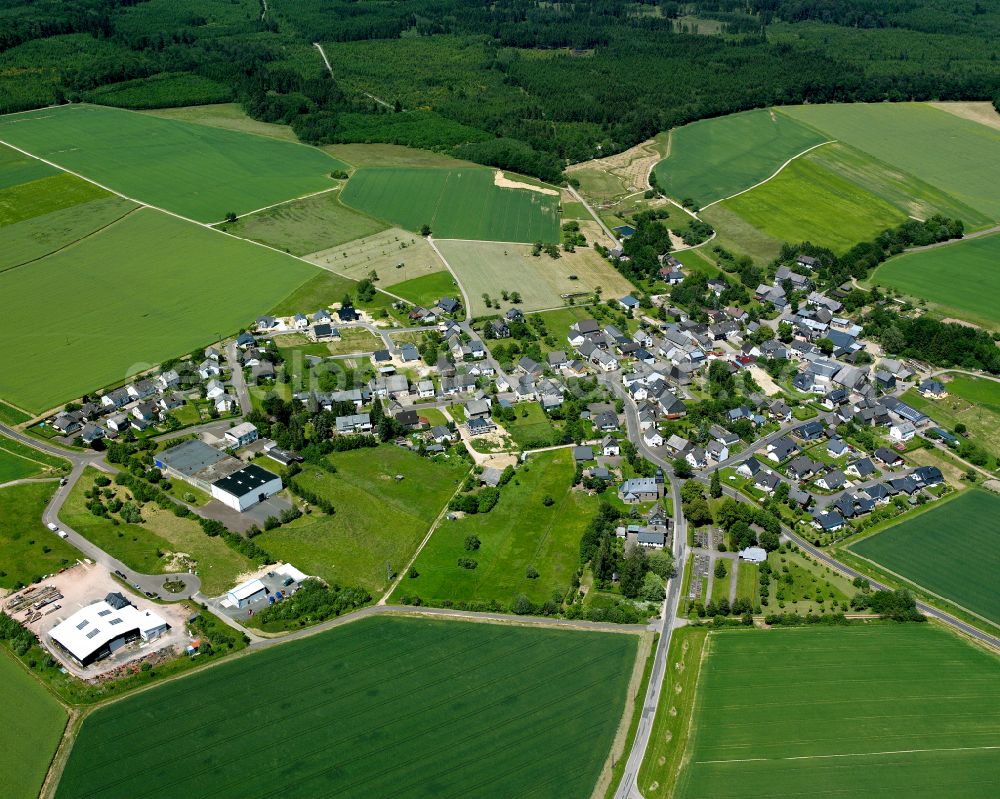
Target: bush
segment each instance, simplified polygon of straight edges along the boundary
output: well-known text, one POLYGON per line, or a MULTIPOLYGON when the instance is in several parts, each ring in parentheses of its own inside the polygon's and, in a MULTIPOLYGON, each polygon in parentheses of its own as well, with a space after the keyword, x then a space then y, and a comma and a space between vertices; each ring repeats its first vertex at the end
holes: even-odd
POLYGON ((540 576, 538 571, 534 567, 529 565, 526 569, 525 575, 527 579, 536 579, 540 576))
POLYGON ((464 546, 467 551, 475 551, 479 549, 481 545, 480 539, 474 535, 470 535, 465 538, 464 546))
POLYGON ((458 558, 457 564, 461 567, 469 570, 473 570, 477 568, 478 564, 476 560, 469 558, 458 558))

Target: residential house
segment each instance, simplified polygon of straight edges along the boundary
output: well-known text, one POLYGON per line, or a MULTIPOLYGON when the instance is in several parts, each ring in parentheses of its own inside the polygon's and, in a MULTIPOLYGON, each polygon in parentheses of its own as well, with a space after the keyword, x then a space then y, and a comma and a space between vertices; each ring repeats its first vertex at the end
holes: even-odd
POLYGON ((573 456, 576 463, 586 462, 594 459, 594 454, 592 446, 577 446, 573 448, 573 456))
POLYGON ((467 427, 470 435, 475 436, 487 434, 496 429, 496 425, 487 417, 481 417, 472 419, 467 422, 467 427))
POLYGON ((601 445, 602 454, 607 457, 618 457, 621 453, 620 442, 612 436, 609 435, 604 438, 601 445))
POLYGON ((643 442, 650 447, 658 447, 663 445, 663 439, 655 427, 650 427, 642 432, 643 442))
POLYGON ((735 470, 738 475, 748 479, 754 477, 765 468, 756 457, 751 457, 738 465, 735 470))
POLYGON ((827 452, 830 457, 837 458, 846 455, 850 449, 849 445, 838 436, 835 436, 827 442, 827 452))
POLYGON ((424 399, 434 398, 435 394, 435 389, 433 381, 428 379, 418 381, 417 388, 417 394, 419 398, 424 399))
POLYGON ((336 431, 339 434, 347 434, 366 433, 371 431, 373 427, 369 412, 336 417, 335 421, 336 431))
POLYGON ((835 491, 843 488, 846 483, 846 478, 843 472, 837 469, 832 469, 815 480, 815 484, 819 487, 831 491, 835 491))
POLYGON ((871 477, 875 472, 875 468, 870 458, 862 458, 848 465, 845 470, 846 473, 862 480, 866 480, 871 477))
POLYGON ((807 481, 813 477, 817 472, 824 468, 823 462, 816 461, 805 455, 801 455, 792 459, 787 466, 787 473, 793 478, 801 482, 807 481))
POLYGON ((835 532, 843 528, 845 521, 839 511, 835 511, 824 512, 814 516, 812 525, 823 532, 835 532))
POLYGON ((626 504, 637 504, 645 502, 656 502, 664 496, 664 482, 662 472, 657 472, 656 476, 651 478, 647 477, 633 478, 625 481, 618 487, 618 496, 626 504))
POLYGON ((916 428, 910 421, 901 421, 892 425, 889 430, 889 436, 893 441, 904 442, 911 440, 916 434, 916 428))
POLYGON ((894 451, 884 447, 879 447, 874 454, 875 459, 887 466, 892 467, 897 467, 902 465, 903 461, 902 457, 894 451))
POLYGON ((921 395, 927 398, 939 399, 949 396, 942 381, 931 379, 927 379, 919 383, 918 390, 921 395))
POLYGON ((799 452, 799 447, 790 439, 786 436, 782 436, 767 445, 766 450, 767 457, 773 461, 779 463, 799 452))

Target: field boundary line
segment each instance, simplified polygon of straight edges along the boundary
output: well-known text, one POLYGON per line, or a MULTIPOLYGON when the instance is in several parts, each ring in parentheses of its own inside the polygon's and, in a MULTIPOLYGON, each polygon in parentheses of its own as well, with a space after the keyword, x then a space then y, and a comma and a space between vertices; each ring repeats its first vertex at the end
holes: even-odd
POLYGON ((980 746, 941 748, 927 748, 848 753, 809 755, 769 758, 762 757, 756 758, 732 759, 696 761, 695 765, 709 765, 754 762, 773 762, 828 759, 859 757, 869 757, 921 753, 975 751, 1000 750, 1000 745, 984 745, 980 746))
POLYGON ((99 234, 120 222, 127 217, 140 210, 142 206, 138 206, 129 209, 122 215, 111 221, 75 240, 61 246, 47 253, 17 264, 1 269, 0 274, 4 274, 50 257, 73 247, 78 244, 91 238, 99 234))
POLYGON ((725 197, 715 200, 701 207, 701 212, 714 205, 739 196, 756 188, 768 182, 776 177, 793 161, 822 146, 829 144, 836 143, 837 139, 831 139, 814 145, 793 156, 787 160, 771 175, 765 179, 745 189, 725 197))
MULTIPOLYGON (((311 198, 339 190, 342 187, 338 185, 325 189, 285 200, 279 202, 237 215, 237 220, 268 210, 295 202, 311 198)), ((212 226, 220 225, 228 222, 224 219, 210 224, 212 226)))
POLYGON ((448 511, 450 503, 462 490, 464 486, 464 480, 472 470, 471 465, 458 487, 448 499, 444 506, 430 526, 428 531, 404 569, 401 569, 386 591, 376 604, 376 607, 387 605, 387 601, 391 594, 396 589, 415 562, 420 553, 429 541, 448 511))
MULTIPOLYGON (((711 634, 707 633, 700 652, 697 665, 698 670, 695 675, 690 706, 688 722, 685 729, 683 740, 677 743, 683 743, 684 749, 677 763, 677 772, 672 776, 667 795, 667 799, 673 799, 676 793, 681 776, 690 763, 690 749, 694 734, 697 732, 696 715, 699 684, 702 678, 705 660, 711 654, 712 640, 711 634)), ((638 785, 638 771, 636 777, 636 788, 641 791, 638 785)), ((668 670, 671 664, 669 662, 665 664, 668 670)))

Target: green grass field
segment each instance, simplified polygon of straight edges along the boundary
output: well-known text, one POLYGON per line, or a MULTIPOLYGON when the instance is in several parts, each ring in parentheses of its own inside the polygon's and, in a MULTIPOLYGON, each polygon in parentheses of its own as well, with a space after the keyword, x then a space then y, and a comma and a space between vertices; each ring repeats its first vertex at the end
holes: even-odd
POLYGON ((737 585, 736 594, 737 598, 742 598, 749 599, 755 606, 760 603, 758 578, 759 568, 757 564, 740 561, 737 573, 737 585))
POLYGON ((8 331, 7 344, 0 353, 0 394, 20 406, 38 411, 126 377, 163 360, 203 345, 245 324, 316 273, 305 263, 145 208, 77 245, 19 269, 0 273, 0 296, 4 296, 8 331), (59 321, 51 324, 39 324, 44 319, 59 321))
POLYGON ((884 799, 949 796, 958 799, 982 799, 995 795, 995 777, 1000 767, 1000 664, 995 657, 930 624, 836 628, 814 627, 766 632, 738 631, 710 634, 695 701, 695 717, 683 767, 674 794, 680 799, 729 796, 783 798, 821 793, 832 796, 878 796, 884 799))
POLYGON ((443 522, 416 560, 417 578, 404 578, 392 598, 417 595, 426 602, 455 601, 497 601, 506 607, 522 592, 534 603, 548 601, 555 592, 565 595, 579 560, 579 538, 596 509, 598 500, 581 492, 569 490, 575 468, 568 449, 534 455, 504 490, 499 502, 489 513, 467 516, 459 520, 443 522), (480 549, 470 553, 464 547, 465 537, 475 535, 482 541, 480 549), (470 557, 478 562, 477 569, 469 570, 457 565, 458 558, 470 557), (528 579, 525 572, 532 565, 539 574, 538 578, 528 579), (550 507, 542 503, 546 494, 556 500, 550 507))
POLYGON ((98 106, 75 104, 0 117, 0 139, 132 198, 204 222, 219 222, 229 212, 243 213, 331 187, 330 172, 347 166, 316 148, 243 133, 98 106))
POLYGON ((278 316, 292 315, 296 313, 311 313, 341 300, 345 294, 353 294, 358 284, 349 279, 322 269, 316 269, 315 274, 270 308, 269 313, 278 316))
POLYGON ((0 251, 0 271, 25 265, 70 245, 113 223, 138 207, 134 203, 115 196, 102 198, 47 213, 4 226, 1 233, 4 246, 0 251))
POLYGON ((67 721, 67 713, 53 696, 5 651, 0 651, 0 702, 4 709, 4 723, 0 729, 0 769, 4 775, 4 792, 7 797, 28 799, 38 795, 67 721))
MULTIPOLYGON (((194 518, 180 518, 152 503, 147 503, 141 509, 143 524, 113 523, 112 518, 95 516, 87 508, 83 492, 93 487, 97 471, 90 468, 74 487, 60 513, 60 518, 69 526, 129 567, 143 573, 154 574, 187 570, 187 563, 173 560, 174 553, 183 553, 195 561, 195 569, 202 582, 202 589, 206 596, 220 595, 235 585, 237 576, 254 569, 253 562, 231 549, 218 537, 206 536, 194 518)), ((110 486, 119 500, 127 501, 131 495, 124 487, 110 486)))
POLYGON ((906 220, 905 214, 877 196, 806 156, 791 163, 774 179, 748 192, 725 201, 722 205, 770 237, 787 242, 808 241, 843 253, 857 242, 870 239, 883 230, 906 220))
POLYGON ((761 109, 691 123, 671 131, 671 156, 655 165, 657 184, 669 195, 678 199, 691 197, 701 206, 743 190, 770 176, 788 159, 827 138, 809 127, 779 113, 761 109))
POLYGON ((522 299, 521 307, 524 312, 561 307, 568 302, 561 295, 565 293, 590 293, 601 286, 605 297, 621 297, 635 289, 627 280, 590 248, 580 248, 574 253, 564 253, 557 260, 545 255, 533 257, 529 246, 473 241, 438 241, 437 245, 469 294, 473 317, 497 312, 496 307, 488 308, 482 297, 484 293, 503 305, 502 291, 518 291, 522 299))
POLYGON ((0 484, 9 481, 38 476, 50 476, 69 471, 69 462, 64 459, 53 456, 6 437, 0 435, 0 484))
POLYGON ((31 416, 15 407, 0 401, 0 422, 10 425, 17 425, 29 420, 31 416))
POLYGON ((0 487, 0 587, 7 588, 33 583, 42 577, 74 563, 80 553, 41 524, 42 513, 57 488, 56 482, 0 487))
POLYGON ((446 271, 440 271, 395 284, 388 288, 391 292, 420 306, 427 307, 434 306, 442 297, 452 297, 461 302, 462 298, 460 293, 450 272, 446 271))
POLYGON ((354 173, 343 191, 342 200, 347 205, 410 230, 418 231, 423 224, 429 224, 435 238, 449 238, 525 242, 543 241, 554 242, 559 241, 558 197, 527 190, 501 188, 494 186, 494 170, 483 168, 452 169, 432 168, 366 168, 354 173))
POLYGON ((304 571, 344 585, 361 585, 375 595, 387 588, 386 560, 397 573, 403 569, 467 472, 467 464, 455 458, 447 462, 430 461, 399 447, 384 445, 375 450, 365 449, 333 454, 328 459, 337 469, 336 475, 308 465, 296 478, 304 487, 334 502, 336 514, 328 516, 318 511, 291 524, 263 534, 258 541, 276 557, 289 561, 304 571), (394 480, 397 474, 403 475, 403 481, 394 480))
POLYGON ((501 424, 508 432, 513 440, 522 448, 526 448, 530 446, 549 446, 553 441, 553 435, 556 428, 537 402, 520 403, 515 408, 517 415, 513 422, 506 421, 501 424))
POLYGON ((0 190, 41 179, 50 176, 58 174, 56 169, 36 159, 8 147, 0 145, 0 190))
POLYGON ((958 374, 951 374, 945 385, 949 395, 941 399, 924 398, 914 389, 907 390, 901 398, 907 403, 930 416, 940 425, 952 431, 957 423, 965 424, 971 440, 980 445, 995 458, 1000 459, 1000 384, 990 379, 958 374))
POLYGON ((313 197, 298 200, 241 218, 236 223, 224 225, 224 229, 238 236, 261 242, 296 255, 303 255, 323 250, 379 232, 387 228, 385 224, 344 206, 339 200, 339 192, 333 191, 313 197))
POLYGON ((65 172, 32 181, 12 186, 0 190, 0 226, 5 226, 109 196, 109 192, 65 172))
POLYGON ((967 491, 943 507, 933 509, 849 546, 852 551, 903 577, 996 623, 1000 623, 1000 596, 996 589, 996 577, 1000 568, 1000 497, 986 491, 967 491))
POLYGON ((875 271, 871 281, 926 300, 931 305, 947 313, 992 327, 1000 326, 1000 308, 995 300, 1000 294, 1000 271, 996 268, 1000 255, 1000 234, 993 234, 943 247, 900 255, 887 261, 875 271))
POLYGON ((609 750, 624 707, 638 639, 629 635, 534 629, 456 621, 378 617, 233 660, 98 709, 84 723, 56 792, 58 799, 142 796, 151 799, 189 794, 231 797, 251 786, 260 795, 294 797, 338 796, 348 798, 386 796, 407 799, 460 796, 469 799, 576 799, 590 794, 609 750), (222 734, 226 729, 253 729, 253 736, 222 734))
POLYGON ((843 142, 869 154, 878 160, 924 181, 992 219, 1000 218, 1000 196, 996 189, 1000 176, 1000 131, 923 104, 909 103, 881 103, 840 105, 820 104, 781 108, 780 114, 811 126, 828 137, 843 142))

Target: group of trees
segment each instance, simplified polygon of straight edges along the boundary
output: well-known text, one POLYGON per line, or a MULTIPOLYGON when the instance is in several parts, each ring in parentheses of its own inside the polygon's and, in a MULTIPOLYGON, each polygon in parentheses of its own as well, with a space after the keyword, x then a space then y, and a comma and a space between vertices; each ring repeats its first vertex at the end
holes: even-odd
POLYGON ((938 366, 957 366, 970 369, 980 369, 995 374, 1000 373, 1000 352, 990 334, 983 330, 959 324, 943 322, 926 317, 910 318, 887 308, 876 308, 863 318, 866 334, 879 342, 887 353, 917 359, 938 366))
POLYGON ((261 610, 256 619, 256 623, 265 630, 279 630, 312 625, 362 606, 371 601, 371 596, 367 590, 359 587, 342 587, 335 584, 330 586, 314 578, 310 578, 303 581, 296 591, 288 597, 261 610))

